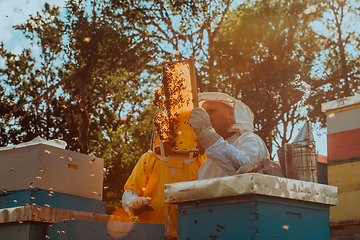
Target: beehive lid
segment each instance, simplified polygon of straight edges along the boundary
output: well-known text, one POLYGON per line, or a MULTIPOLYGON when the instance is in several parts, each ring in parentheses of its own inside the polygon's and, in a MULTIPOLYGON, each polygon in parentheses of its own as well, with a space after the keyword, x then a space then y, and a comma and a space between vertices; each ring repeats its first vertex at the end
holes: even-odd
POLYGON ((59 139, 49 140, 44 139, 39 136, 28 142, 21 143, 13 146, 10 146, 0 147, 0 151, 4 151, 6 150, 19 148, 24 147, 37 145, 42 144, 60 148, 65 149, 65 148, 67 145, 68 144, 64 141, 59 139))
POLYGON ((337 192, 337 187, 310 182, 278 177, 256 173, 246 173, 248 174, 243 174, 226 177, 178 183, 170 184, 166 184, 164 187, 164 197, 165 203, 172 203, 225 197, 250 194, 257 194, 292 199, 300 200, 331 205, 337 205, 338 201, 337 192))
POLYGON ((321 104, 321 111, 327 114, 327 115, 333 113, 341 111, 343 111, 355 108, 359 108, 360 106, 360 95, 355 95, 357 96, 353 96, 335 100, 327 102, 321 104))

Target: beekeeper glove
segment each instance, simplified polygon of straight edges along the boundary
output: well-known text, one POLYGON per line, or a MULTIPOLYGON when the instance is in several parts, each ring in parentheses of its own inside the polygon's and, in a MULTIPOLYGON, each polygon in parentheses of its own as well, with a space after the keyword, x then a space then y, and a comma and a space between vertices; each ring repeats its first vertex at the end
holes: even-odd
POLYGON ((128 206, 129 208, 130 213, 134 216, 137 216, 146 211, 153 211, 154 209, 150 203, 148 202, 147 198, 143 197, 137 197, 137 198, 130 202, 128 206))
POLYGON ((189 125, 193 128, 197 136, 197 137, 204 149, 207 149, 213 145, 222 138, 219 134, 215 132, 215 130, 212 126, 209 115, 208 114, 203 108, 199 107, 193 109, 191 113, 192 113, 189 121, 189 125))
POLYGON ((139 216, 142 212, 147 211, 153 211, 154 209, 145 197, 140 197, 135 191, 131 190, 127 190, 123 193, 122 200, 122 205, 125 210, 130 214, 134 216, 139 216))

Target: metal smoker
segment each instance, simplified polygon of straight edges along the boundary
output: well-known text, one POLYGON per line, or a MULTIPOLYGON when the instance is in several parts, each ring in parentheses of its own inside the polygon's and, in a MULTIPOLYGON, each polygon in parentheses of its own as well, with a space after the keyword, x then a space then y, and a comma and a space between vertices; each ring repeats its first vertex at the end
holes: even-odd
POLYGON ((309 121, 306 121, 304 125, 293 142, 294 143, 286 144, 278 150, 278 155, 281 167, 285 173, 286 177, 306 181, 318 183, 318 172, 316 156, 316 152, 315 143, 311 127, 309 121))

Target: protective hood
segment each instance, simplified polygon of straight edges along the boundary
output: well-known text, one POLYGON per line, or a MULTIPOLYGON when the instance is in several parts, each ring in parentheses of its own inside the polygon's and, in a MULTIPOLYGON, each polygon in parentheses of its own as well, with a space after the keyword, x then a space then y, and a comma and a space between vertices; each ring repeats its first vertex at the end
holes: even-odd
POLYGON ((239 100, 236 99, 228 95, 223 93, 213 92, 207 92, 198 94, 199 106, 202 106, 203 102, 210 101, 220 102, 229 105, 227 106, 233 107, 235 124, 229 129, 229 132, 240 132, 241 134, 247 132, 254 132, 253 120, 254 122, 254 115, 250 108, 245 104, 239 100))

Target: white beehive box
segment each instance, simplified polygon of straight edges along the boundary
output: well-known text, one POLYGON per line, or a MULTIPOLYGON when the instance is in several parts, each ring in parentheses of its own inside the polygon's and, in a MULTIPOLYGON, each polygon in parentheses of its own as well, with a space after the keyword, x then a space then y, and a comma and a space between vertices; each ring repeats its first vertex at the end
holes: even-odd
POLYGON ((48 145, 40 143, 33 145, 19 148, 15 148, 0 151, 0 190, 5 192, 23 189, 36 188, 58 192, 66 194, 98 200, 102 200, 103 176, 103 159, 98 158, 83 154, 48 145))

